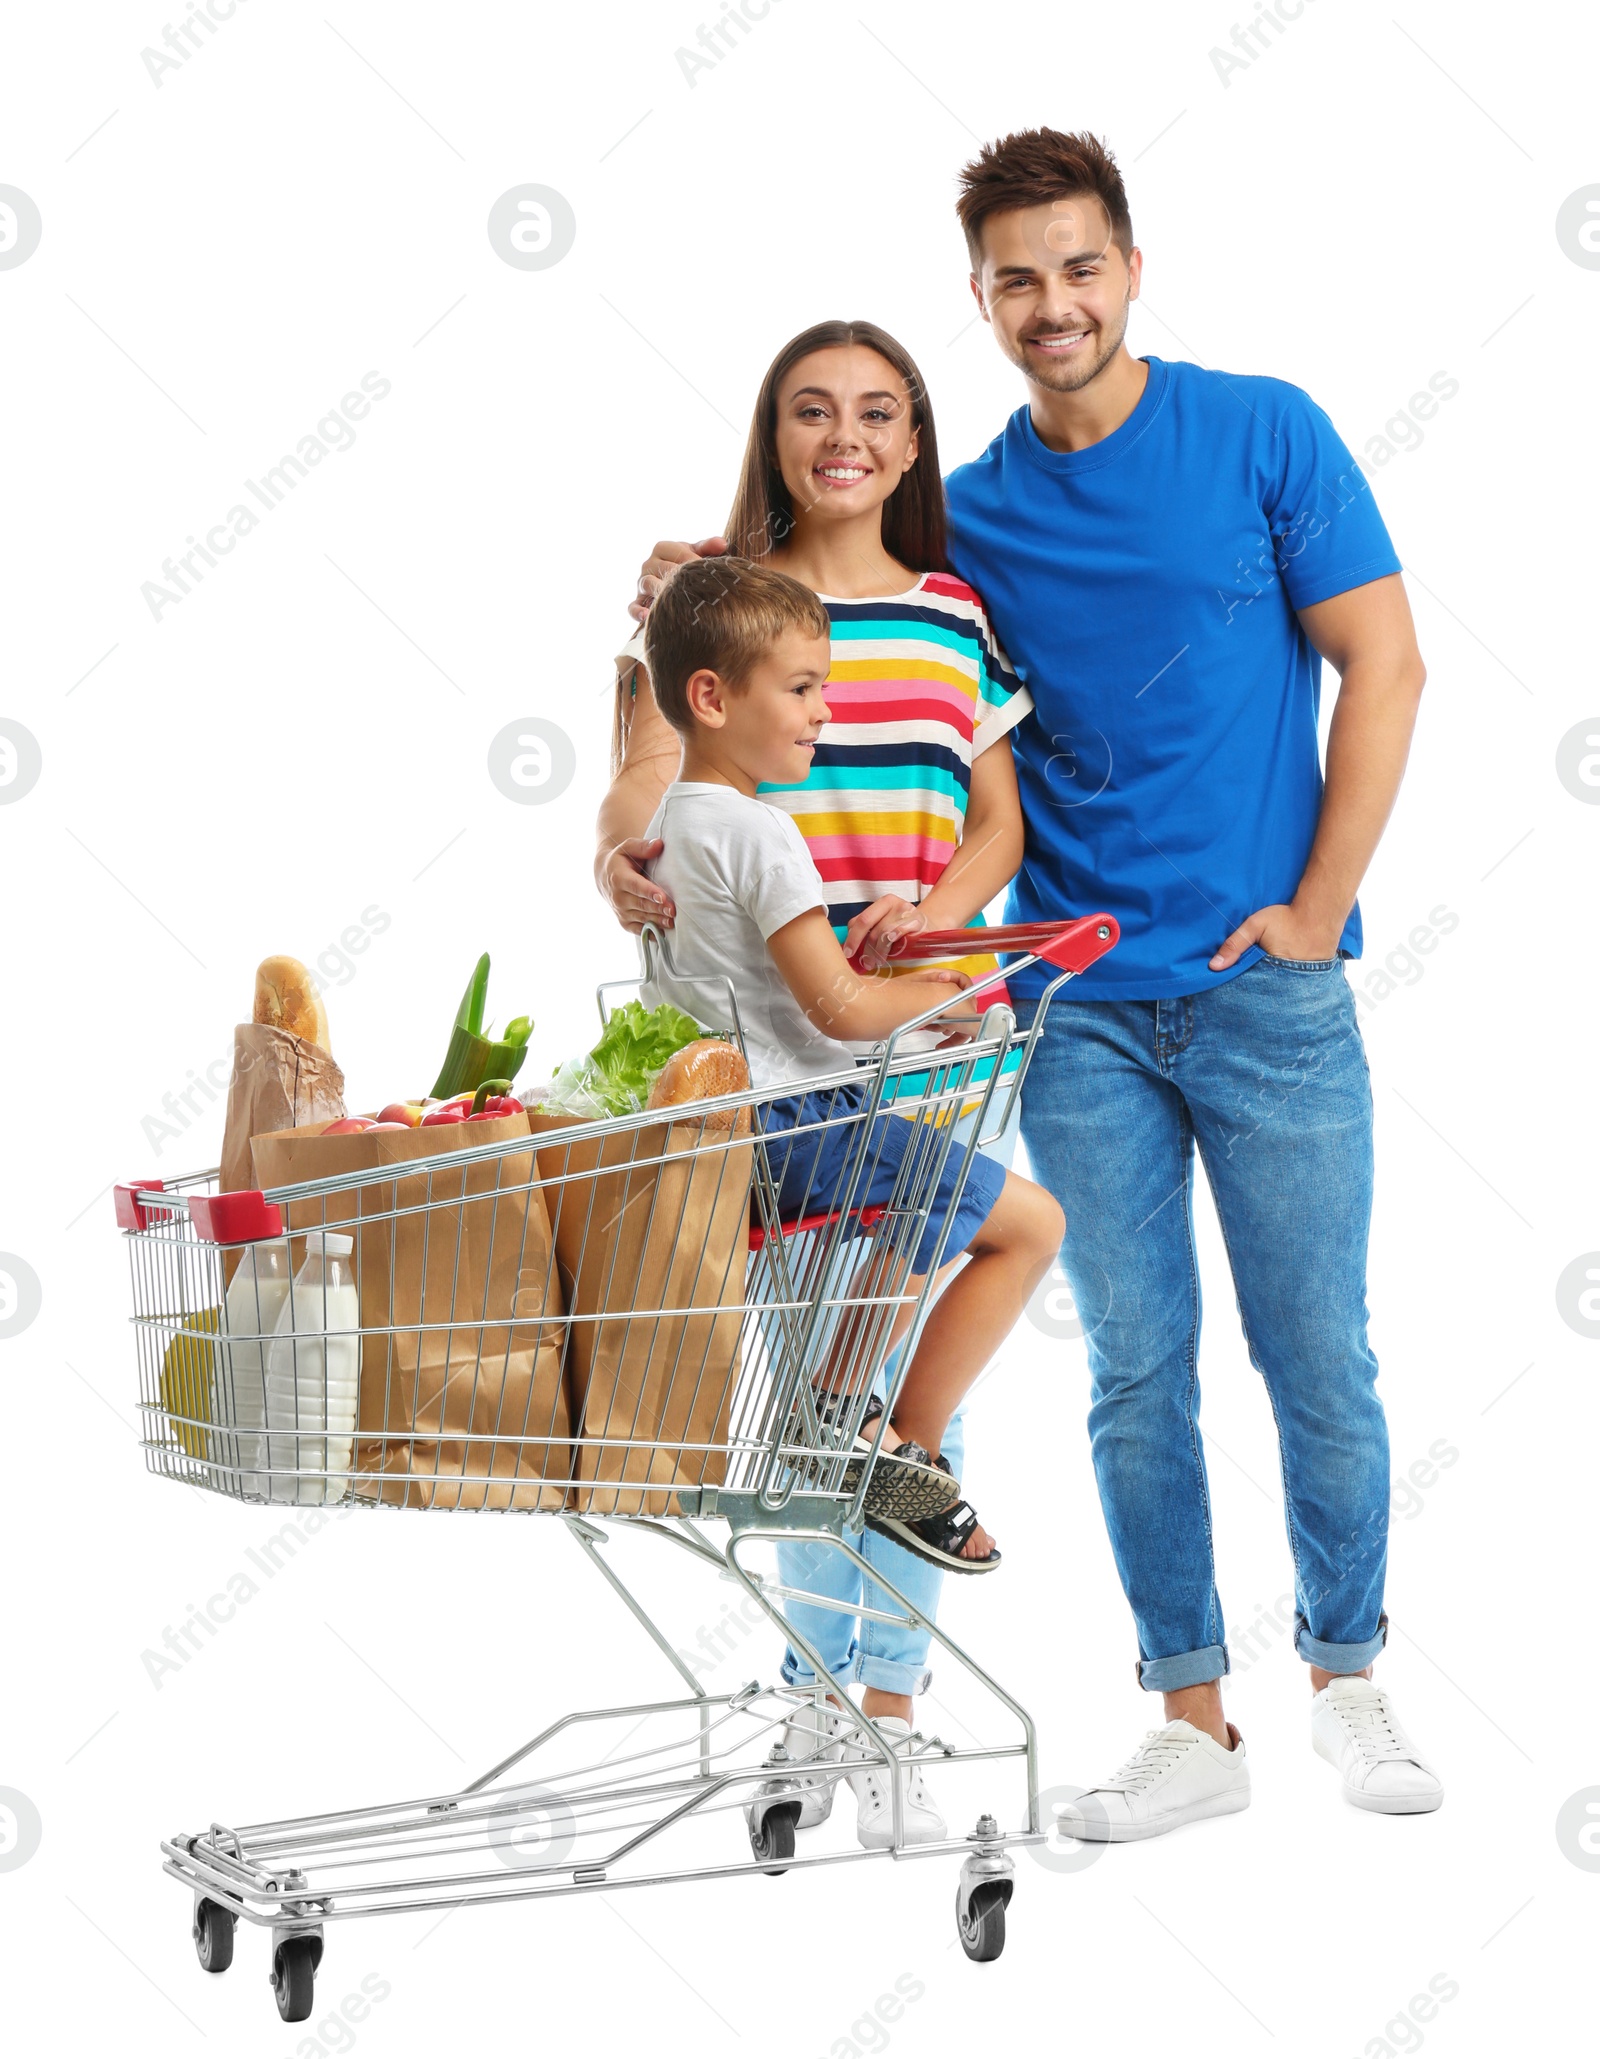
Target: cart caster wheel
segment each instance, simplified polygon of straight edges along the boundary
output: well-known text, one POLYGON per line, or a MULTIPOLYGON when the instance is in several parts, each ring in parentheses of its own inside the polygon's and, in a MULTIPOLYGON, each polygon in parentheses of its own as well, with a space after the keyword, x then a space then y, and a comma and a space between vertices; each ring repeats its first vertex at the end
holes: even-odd
POLYGON ((236 1920, 234 1913, 210 1899, 201 1899, 195 1908, 192 1933, 200 1966, 209 1973, 219 1974, 227 1970, 233 1961, 236 1920))
MULTIPOLYGON (((788 1860, 794 1857, 796 1832, 801 1808, 799 1800, 777 1804, 768 1808, 750 1831, 752 1850, 758 1860, 788 1860)), ((765 1870, 774 1878, 787 1870, 783 1865, 768 1865, 765 1870)))
POLYGON ((280 2017, 287 2022, 299 2022, 309 2017, 313 2006, 314 1979, 318 1956, 313 1938, 295 1937, 286 1940, 275 1949, 271 1980, 280 2017))
POLYGON ((1007 1881, 989 1881, 977 1885, 964 1912, 958 1895, 957 1909, 958 1933, 962 1947, 969 1959, 981 1963, 996 1960, 1004 1950, 1006 1909, 1011 1883, 1007 1881))

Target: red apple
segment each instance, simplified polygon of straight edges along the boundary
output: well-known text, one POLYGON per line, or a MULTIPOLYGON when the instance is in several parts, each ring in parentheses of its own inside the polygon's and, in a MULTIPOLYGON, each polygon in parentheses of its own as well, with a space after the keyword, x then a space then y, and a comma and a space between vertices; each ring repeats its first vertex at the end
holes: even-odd
POLYGON ((385 1132, 406 1131, 412 1126, 403 1122, 395 1122, 379 1121, 369 1126, 373 1132, 385 1132))
POLYGON ((364 1132, 374 1128, 376 1124, 371 1118, 356 1116, 342 1119, 329 1125, 322 1133, 326 1136, 348 1135, 364 1132))
POLYGON ((423 1110, 421 1102, 397 1101, 389 1104, 380 1111, 378 1121, 380 1125, 389 1126, 418 1127, 421 1122, 423 1110))

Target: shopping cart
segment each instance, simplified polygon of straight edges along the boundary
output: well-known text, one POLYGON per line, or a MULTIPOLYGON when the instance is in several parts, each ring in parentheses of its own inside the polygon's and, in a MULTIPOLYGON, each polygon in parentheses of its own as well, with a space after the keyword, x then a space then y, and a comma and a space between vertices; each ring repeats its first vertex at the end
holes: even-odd
MULTIPOLYGON (((1055 992, 1116 942, 1115 920, 1102 916, 989 932, 986 941, 1057 969, 1027 1032, 976 983, 963 1041, 929 1012, 817 1089, 853 1143, 843 1181, 780 1218, 775 1138, 761 1143, 759 1090, 442 1151, 377 1171, 222 1194, 214 1172, 117 1188, 117 1211, 131 1256, 143 1445, 151 1472, 230 1498, 278 1505, 526 1510, 554 1514, 688 1689, 685 1695, 563 1714, 463 1788, 378 1805, 179 1834, 163 1842, 164 1870, 193 1892, 193 1936, 202 1968, 227 1968, 239 1919, 271 1930, 273 1990, 285 2021, 306 2018, 330 1921, 870 1859, 863 1848, 796 1853, 796 1828, 805 1794, 860 1767, 791 1757, 783 1744, 792 1717, 846 1691, 781 1605, 789 1599, 924 1630, 1009 1718, 1005 1742, 958 1744, 915 1731, 900 1754, 943 1763, 1022 1759, 1026 1788, 1019 1816, 984 1811, 968 1836, 908 1845, 894 1750, 873 1721, 858 1718, 859 1749, 887 1768, 894 1857, 958 1855, 957 1933, 974 1960, 1000 1954, 1018 1844, 1042 1843, 1034 1727, 1025 1709, 873 1566, 884 1606, 860 1609, 781 1584, 751 1554, 785 1540, 868 1565, 852 1545, 889 1412, 857 1443, 886 1353, 918 1329, 939 1267, 910 1276, 940 1180, 1004 1128, 1055 992), (658 1537, 738 1587, 811 1667, 816 1686, 711 1693, 615 1566, 619 1534, 658 1537), (888 1201, 862 1206, 886 1125, 915 1126, 888 1201), (267 1290, 320 1253, 321 1290, 267 1290), (358 1296, 325 1261, 347 1239, 358 1296), (728 1817, 742 1818, 749 1858, 728 1849, 728 1817)), ((917 936, 903 956, 926 961, 971 947, 970 931, 917 936)), ((645 967, 671 975, 667 944, 648 934, 645 967)), ((720 1032, 743 1041, 731 990, 720 1032)))

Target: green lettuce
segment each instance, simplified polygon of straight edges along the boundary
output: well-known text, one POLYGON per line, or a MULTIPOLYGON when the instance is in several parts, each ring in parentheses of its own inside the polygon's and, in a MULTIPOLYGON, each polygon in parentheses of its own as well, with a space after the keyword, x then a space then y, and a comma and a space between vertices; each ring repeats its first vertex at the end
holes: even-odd
POLYGON ((543 1105, 551 1111, 595 1118, 642 1112, 656 1078, 674 1053, 705 1034, 697 1022, 668 1003, 648 1010, 636 999, 613 1011, 598 1042, 584 1058, 570 1061, 557 1071, 543 1105))

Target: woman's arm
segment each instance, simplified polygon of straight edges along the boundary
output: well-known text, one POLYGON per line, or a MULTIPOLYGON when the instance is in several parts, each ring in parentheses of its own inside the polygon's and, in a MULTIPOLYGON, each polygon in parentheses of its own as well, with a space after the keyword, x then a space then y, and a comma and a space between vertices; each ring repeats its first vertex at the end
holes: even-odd
POLYGON ((962 927, 1014 878, 1022 859, 1023 825, 1011 741, 1007 733, 974 760, 962 839, 938 880, 915 908, 894 895, 883 897, 853 918, 842 947, 849 957, 865 946, 864 967, 888 963, 889 947, 897 938, 930 929, 962 927))
POLYGON ((1020 867, 1023 850, 1023 820, 1009 733, 990 746, 973 762, 963 837, 948 865, 920 904, 928 928, 954 928, 965 924, 1011 882, 1020 867))
MULTIPOLYGON (((678 769, 681 753, 680 741, 657 707, 644 663, 632 666, 636 694, 623 727, 622 761, 600 806, 596 822, 597 845, 594 869, 595 884, 625 929, 637 934, 646 920, 670 928, 675 913, 666 894, 642 873, 642 865, 661 851, 660 841, 644 842, 643 833, 678 769)), ((618 669, 617 692, 620 698, 628 693, 628 663, 618 669)))

